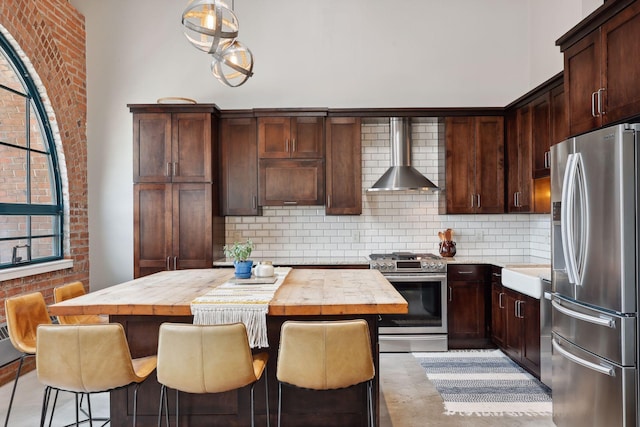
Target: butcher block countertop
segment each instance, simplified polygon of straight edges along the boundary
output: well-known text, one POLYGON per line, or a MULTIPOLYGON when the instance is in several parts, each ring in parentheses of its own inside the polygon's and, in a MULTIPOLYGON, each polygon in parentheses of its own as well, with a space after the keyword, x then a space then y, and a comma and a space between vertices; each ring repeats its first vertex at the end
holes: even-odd
MULTIPOLYGON (((269 315, 328 315, 351 314, 390 314, 407 312, 407 302, 377 270, 357 270, 297 269, 293 268, 276 293, 269 306, 269 315)), ((51 305, 49 311, 51 315, 72 315, 87 314, 185 316, 191 316, 190 302, 233 277, 233 269, 193 269, 161 272, 96 291, 76 298, 51 305)))

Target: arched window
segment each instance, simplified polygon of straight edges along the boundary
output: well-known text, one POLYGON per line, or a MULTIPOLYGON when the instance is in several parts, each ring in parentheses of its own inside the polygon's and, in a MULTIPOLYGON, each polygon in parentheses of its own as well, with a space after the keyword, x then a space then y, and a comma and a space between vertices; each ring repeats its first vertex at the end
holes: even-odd
POLYGON ((60 177, 53 136, 46 111, 39 95, 37 88, 20 58, 4 36, 0 32, 0 269, 54 260, 62 258, 63 206, 60 177))

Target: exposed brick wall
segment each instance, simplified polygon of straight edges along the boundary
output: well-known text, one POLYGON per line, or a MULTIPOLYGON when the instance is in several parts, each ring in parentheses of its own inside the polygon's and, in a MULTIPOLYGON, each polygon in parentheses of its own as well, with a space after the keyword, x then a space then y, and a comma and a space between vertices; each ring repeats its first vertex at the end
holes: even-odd
MULTIPOLYGON (((0 299, 19 294, 36 291, 42 292, 49 304, 53 299, 52 288, 65 283, 78 280, 88 286, 89 274, 89 246, 88 223, 87 185, 86 95, 85 31, 84 18, 67 0, 5 0, 0 3, 0 24, 15 40, 20 49, 26 56, 42 82, 54 114, 61 141, 66 168, 68 181, 68 199, 64 201, 68 206, 68 238, 65 242, 64 255, 75 260, 73 269, 50 273, 2 282, 0 286, 0 299)), ((0 384, 12 380, 17 365, 13 364, 0 370, 0 384)), ((4 321, 4 303, 0 308, 0 321, 4 321)))

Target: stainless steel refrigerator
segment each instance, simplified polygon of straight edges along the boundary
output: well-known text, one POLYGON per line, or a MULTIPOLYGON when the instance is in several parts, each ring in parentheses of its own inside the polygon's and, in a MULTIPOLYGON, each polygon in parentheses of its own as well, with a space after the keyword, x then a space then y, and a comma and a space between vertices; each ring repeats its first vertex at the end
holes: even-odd
POLYGON ((638 179, 638 125, 622 124, 580 135, 551 147, 552 256, 552 283, 554 293, 552 299, 552 373, 553 419, 557 427, 616 426, 638 426, 638 353, 637 349, 638 271, 639 190, 638 179))

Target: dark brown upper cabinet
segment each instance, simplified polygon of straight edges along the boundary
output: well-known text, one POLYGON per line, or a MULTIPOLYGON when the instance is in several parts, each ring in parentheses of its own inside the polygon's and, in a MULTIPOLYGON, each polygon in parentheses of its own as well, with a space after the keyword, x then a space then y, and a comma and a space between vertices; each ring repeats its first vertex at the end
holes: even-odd
POLYGON ((445 118, 446 172, 446 213, 504 213, 504 119, 500 116, 488 116, 466 117, 449 117, 445 118))
POLYGON ((259 158, 264 159, 268 158, 277 159, 322 159, 324 155, 325 136, 324 117, 314 116, 294 116, 290 117, 258 117, 258 136, 259 158))
POLYGON ((550 93, 548 92, 533 100, 531 104, 531 132, 533 155, 533 178, 539 178, 550 175, 550 156, 551 134, 551 112, 550 93))
POLYGON ((550 167, 550 146, 567 138, 568 126, 565 113, 563 82, 563 73, 558 74, 507 106, 505 114, 506 122, 507 189, 506 196, 508 213, 550 213, 549 185, 550 167))
POLYGON ((551 107, 551 145, 564 141, 569 137, 568 120, 567 121, 564 87, 565 86, 561 85, 554 88, 550 91, 551 107))
POLYGON ((326 207, 325 211, 327 215, 359 215, 362 211, 362 187, 361 122, 360 118, 352 117, 332 117, 326 120, 326 207))
POLYGON ((319 159, 298 160, 280 159, 259 159, 259 206, 299 205, 324 205, 324 182, 324 161, 319 159))
POLYGON ((241 117, 237 118, 221 118, 220 123, 221 177, 222 214, 235 216, 250 215, 261 215, 261 209, 258 203, 258 181, 257 126, 256 119, 252 117, 241 117))
POLYGON ((183 112, 179 113, 161 112, 134 112, 133 117, 133 176, 134 182, 213 182, 213 169, 212 136, 214 134, 211 111, 205 112, 183 112))
POLYGON ((564 86, 570 135, 577 135, 608 124, 617 122, 640 115, 640 42, 640 2, 634 2, 620 11, 616 10, 630 1, 616 1, 602 6, 587 19, 556 42, 564 53, 564 86), (584 35, 587 30, 592 30, 584 35))
POLYGON ((506 140, 507 162, 507 212, 531 212, 532 208, 532 163, 531 158, 532 146, 531 123, 531 109, 529 105, 526 105, 510 112, 506 116, 506 140))

